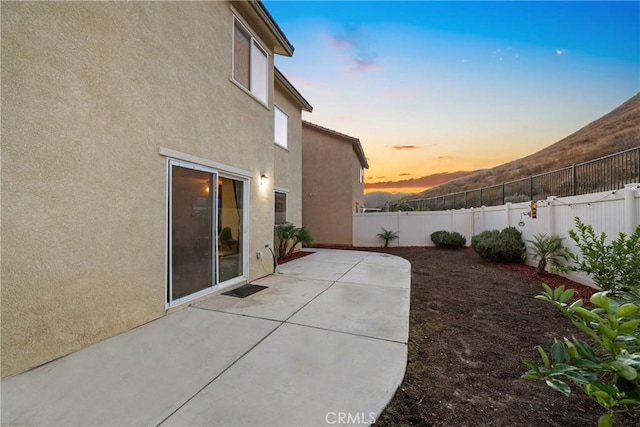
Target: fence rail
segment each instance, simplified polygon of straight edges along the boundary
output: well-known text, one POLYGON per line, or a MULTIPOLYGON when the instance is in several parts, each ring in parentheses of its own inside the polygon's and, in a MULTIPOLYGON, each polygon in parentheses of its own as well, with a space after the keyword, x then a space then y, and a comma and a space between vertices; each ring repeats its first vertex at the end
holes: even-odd
POLYGON ((510 202, 521 202, 535 200, 543 200, 550 196, 565 197, 619 189, 630 183, 640 182, 640 146, 590 161, 572 165, 568 167, 501 184, 434 197, 409 200, 408 204, 417 210, 442 210, 468 208, 484 206, 498 206, 510 202))

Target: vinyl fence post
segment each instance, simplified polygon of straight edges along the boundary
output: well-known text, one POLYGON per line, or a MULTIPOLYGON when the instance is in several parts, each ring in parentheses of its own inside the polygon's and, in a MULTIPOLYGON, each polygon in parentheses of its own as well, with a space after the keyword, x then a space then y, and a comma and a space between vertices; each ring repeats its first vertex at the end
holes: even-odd
POLYGON ((400 216, 402 212, 401 211, 397 211, 397 232, 398 236, 397 241, 397 246, 400 246, 400 238, 401 240, 400 231, 400 216))
POLYGON ((454 230, 454 223, 455 225, 454 217, 455 209, 451 209, 453 210, 450 210, 450 230, 448 231, 453 232, 454 230))
POLYGON ((511 226, 510 219, 510 212, 512 203, 511 202, 507 202, 505 205, 506 225, 506 227, 510 227, 511 226))
POLYGON ((634 183, 625 185, 624 192, 624 231, 627 236, 631 235, 639 225, 640 221, 635 200, 635 193, 640 186, 638 183, 634 183))
POLYGON ((548 209, 547 216, 547 233, 545 234, 552 235, 555 231, 555 214, 554 201, 556 200, 556 196, 549 196, 547 199, 547 211, 548 209))

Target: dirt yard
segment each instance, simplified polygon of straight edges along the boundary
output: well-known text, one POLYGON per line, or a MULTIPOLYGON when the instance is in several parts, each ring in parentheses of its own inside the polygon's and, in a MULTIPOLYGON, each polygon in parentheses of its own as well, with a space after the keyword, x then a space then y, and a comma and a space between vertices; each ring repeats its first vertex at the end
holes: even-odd
MULTIPOLYGON (((458 251, 418 248, 395 248, 387 252, 409 259, 412 265, 411 311, 408 364, 404 381, 390 404, 378 419, 378 426, 518 426, 552 426, 575 427, 596 426, 600 410, 579 388, 572 386, 573 393, 567 398, 540 382, 519 379, 526 369, 520 359, 537 359, 536 345, 541 344, 548 350, 555 337, 570 336, 576 333, 572 325, 552 305, 533 299, 541 290, 540 281, 532 276, 533 268, 522 266, 508 266, 486 262, 469 249, 458 251)), ((635 421, 627 416, 614 419, 615 426, 635 426, 635 421)), ((556 275, 546 275, 545 282, 552 284, 573 283, 556 275)), ((576 284, 587 298, 591 290, 576 284)))

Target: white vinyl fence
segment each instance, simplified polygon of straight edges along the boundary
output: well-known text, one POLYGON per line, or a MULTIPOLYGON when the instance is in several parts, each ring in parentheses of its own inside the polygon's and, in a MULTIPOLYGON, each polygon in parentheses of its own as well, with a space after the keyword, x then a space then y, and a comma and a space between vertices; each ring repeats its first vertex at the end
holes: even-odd
MULTIPOLYGON (((537 218, 530 218, 530 202, 510 203, 500 206, 441 211, 361 213, 353 214, 353 245, 361 247, 380 247, 385 242, 376 235, 384 228, 398 233, 399 238, 390 242, 390 246, 434 246, 429 235, 438 230, 456 231, 465 236, 469 246, 472 236, 487 230, 499 230, 512 225, 522 232, 522 238, 526 241, 532 239, 534 234, 549 234, 556 233, 566 238, 563 244, 576 254, 580 251, 570 237, 567 232, 574 227, 574 218, 579 217, 582 222, 592 225, 597 234, 604 232, 610 241, 618 237, 619 233, 632 234, 640 223, 640 184, 628 184, 623 189, 585 195, 560 198, 551 197, 537 203, 537 218)), ((568 277, 581 283, 592 285, 592 281, 583 274, 571 273, 568 277)), ((527 259, 527 263, 533 264, 532 259, 527 259)))

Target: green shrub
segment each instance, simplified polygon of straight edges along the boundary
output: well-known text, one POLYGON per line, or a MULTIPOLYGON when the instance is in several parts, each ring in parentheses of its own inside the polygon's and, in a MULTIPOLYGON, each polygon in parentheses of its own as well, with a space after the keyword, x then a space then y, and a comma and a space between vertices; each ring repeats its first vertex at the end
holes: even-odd
POLYGON ((466 242, 466 238, 461 234, 457 232, 451 232, 443 230, 438 231, 434 232, 430 235, 431 240, 436 246, 440 248, 451 249, 459 249, 465 246, 466 242))
POLYGON ((393 206, 391 210, 395 212, 396 211, 414 211, 414 209, 409 203, 405 201, 401 201, 393 206))
POLYGON ((616 292, 623 290, 627 291, 638 290, 640 286, 640 226, 638 226, 633 234, 628 236, 624 233, 620 233, 617 239, 613 240, 609 245, 605 244, 606 234, 602 233, 597 236, 591 225, 584 225, 577 216, 575 222, 577 230, 570 230, 569 235, 574 240, 581 251, 581 257, 568 251, 569 258, 577 265, 558 267, 558 271, 582 271, 591 275, 596 285, 601 289, 616 292))
POLYGON ((563 314, 570 319, 574 326, 590 338, 590 342, 586 342, 575 337, 556 340, 547 353, 540 345, 537 349, 543 364, 539 365, 531 360, 522 360, 529 369, 521 378, 531 380, 544 380, 550 387, 566 396, 570 396, 571 390, 567 381, 581 387, 586 394, 597 402, 605 412, 598 420, 598 427, 612 426, 614 413, 625 412, 640 418, 640 331, 638 327, 640 323, 640 306, 633 303, 624 303, 611 297, 610 291, 597 292, 589 300, 596 308, 590 309, 584 308, 582 298, 568 306, 568 303, 574 293, 574 289, 565 289, 563 285, 553 290, 543 283, 544 292, 534 298, 553 304, 563 314))
POLYGON ((514 227, 508 227, 500 231, 496 230, 486 231, 472 237, 471 244, 472 249, 478 253, 482 257, 491 261, 500 262, 521 263, 525 260, 526 252, 525 245, 521 237, 521 232, 514 227))
POLYGON ((541 366, 530 360, 522 360, 529 369, 522 378, 534 380, 544 380, 551 388, 568 396, 571 391, 566 381, 572 382, 582 388, 584 392, 599 404, 605 412, 598 420, 598 427, 612 426, 615 413, 626 412, 640 420, 640 225, 630 237, 621 232, 618 238, 607 245, 605 234, 596 235, 592 227, 575 218, 577 231, 570 230, 569 234, 581 250, 582 259, 573 253, 567 252, 576 265, 556 267, 561 271, 582 271, 591 275, 598 286, 604 290, 593 295, 589 300, 596 308, 586 309, 581 299, 568 306, 574 290, 561 287, 554 290, 543 284, 544 293, 535 298, 552 304, 572 321, 574 326, 590 338, 588 343, 577 338, 558 340, 551 346, 550 356, 538 345, 538 352, 543 362, 541 366))

